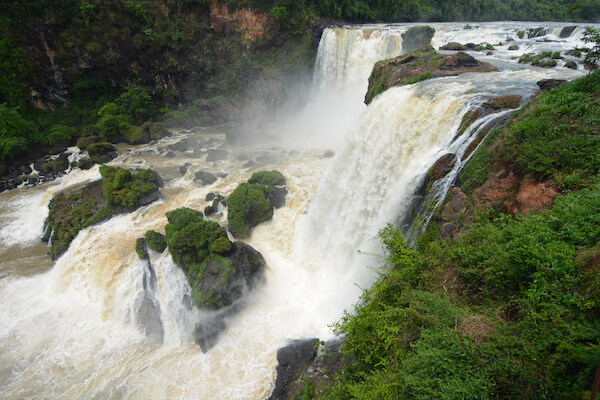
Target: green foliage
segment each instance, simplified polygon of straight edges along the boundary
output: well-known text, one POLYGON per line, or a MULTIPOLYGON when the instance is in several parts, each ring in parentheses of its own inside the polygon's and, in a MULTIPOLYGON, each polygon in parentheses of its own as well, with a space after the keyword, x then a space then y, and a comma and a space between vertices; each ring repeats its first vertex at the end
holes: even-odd
POLYGON ((163 235, 153 230, 149 230, 145 232, 144 238, 148 247, 149 248, 154 251, 162 253, 167 246, 166 239, 165 235, 163 235))
MULTIPOLYGON (((0 103, 8 103, 9 106, 16 106, 23 105, 28 93, 27 85, 23 82, 31 71, 31 67, 21 54, 21 49, 18 47, 6 36, 0 31, 0 103)), ((7 23, 0 16, 0 24, 7 23)))
POLYGON ((553 178, 559 180, 561 174, 570 175, 579 171, 589 176, 597 173, 600 168, 600 138, 598 128, 600 120, 600 106, 595 95, 600 89, 600 75, 596 72, 589 76, 586 83, 581 79, 566 84, 556 89, 541 95, 537 98, 535 107, 523 113, 519 121, 512 125, 502 137, 498 146, 498 154, 513 162, 515 167, 524 173, 530 174, 541 179, 553 178))
POLYGON ((273 215, 273 208, 268 200, 269 186, 254 184, 242 183, 231 194, 228 199, 228 220, 233 235, 239 238, 243 238, 248 236, 251 228, 261 222, 271 219, 273 215))
POLYGON ((587 27, 582 40, 587 43, 593 43, 592 47, 578 49, 584 56, 584 62, 590 69, 590 73, 597 68, 600 61, 600 30, 595 29, 587 27))
POLYGON ((272 186, 285 185, 286 183, 286 179, 280 171, 274 170, 269 171, 262 171, 253 173, 251 177, 248 181, 248 183, 253 184, 268 185, 272 186))
POLYGON ((148 169, 132 175, 130 171, 128 170, 103 165, 99 167, 103 183, 103 191, 108 207, 131 211, 140 206, 140 201, 146 196, 157 191, 156 176, 152 170, 148 169))
POLYGON ((404 382, 407 398, 416 399, 433 399, 464 400, 468 399, 479 400, 488 399, 493 383, 491 377, 487 376, 487 371, 481 368, 477 346, 468 340, 460 337, 455 330, 446 330, 426 329, 421 332, 421 337, 412 347, 412 351, 408 353, 402 364, 401 372, 404 382))
POLYGON ((192 288, 192 298, 197 307, 217 308, 226 305, 220 303, 224 300, 215 295, 215 291, 220 287, 227 285, 233 277, 235 270, 231 260, 223 256, 233 248, 233 243, 228 240, 226 232, 216 222, 204 220, 201 212, 187 208, 180 208, 166 213, 169 222, 165 227, 167 245, 175 263, 183 269, 192 288), (205 286, 205 280, 218 280, 211 286, 205 286))
POLYGON ((37 125, 33 121, 29 121, 23 118, 16 107, 9 107, 5 102, 0 105, 0 160, 8 160, 12 159, 26 151, 32 144, 38 144, 42 142, 43 138, 39 133, 37 125))
POLYGON ((46 137, 47 144, 52 145, 56 145, 60 143, 69 143, 71 139, 77 135, 76 129, 65 125, 59 124, 53 126, 46 137))

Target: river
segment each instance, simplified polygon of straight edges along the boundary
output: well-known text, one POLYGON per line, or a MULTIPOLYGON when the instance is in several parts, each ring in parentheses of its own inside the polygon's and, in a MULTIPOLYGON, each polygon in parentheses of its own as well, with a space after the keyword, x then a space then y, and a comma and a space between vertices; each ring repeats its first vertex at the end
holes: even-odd
MULTIPOLYGON (((402 220, 425 173, 440 156, 448 152, 460 155, 475 136, 477 129, 501 115, 489 116, 455 139, 464 114, 494 96, 517 93, 527 99, 538 90, 536 82, 544 78, 573 79, 586 73, 581 66, 576 70, 565 68, 561 59, 556 68, 544 69, 516 62, 526 52, 565 52, 581 45, 582 25, 565 38, 559 36, 567 24, 502 22, 475 24, 429 24, 437 30, 432 42, 435 48, 449 42, 488 42, 496 47, 492 54, 474 51, 469 53, 500 68, 498 72, 434 79, 384 92, 367 107, 363 102, 368 77, 375 61, 402 54, 402 34, 412 24, 352 26, 326 29, 320 44, 309 102, 303 109, 254 126, 247 133, 261 138, 236 145, 226 141, 223 127, 202 127, 179 131, 153 144, 119 148, 119 156, 109 164, 129 168, 154 168, 165 180, 162 200, 81 231, 61 258, 52 263, 40 238, 51 197, 65 188, 99 179, 98 166, 86 171, 74 170, 60 179, 31 188, 22 187, 0 195, 0 398, 127 399, 264 399, 271 393, 275 378, 276 352, 287 340, 307 337, 332 338, 331 325, 358 300, 361 291, 375 280, 381 249, 375 235, 387 223, 402 220), (261 252, 267 261, 266 281, 246 296, 244 310, 227 319, 227 328, 211 351, 204 353, 191 339, 194 326, 211 315, 186 306, 185 296, 190 290, 184 275, 167 254, 151 253, 151 263, 158 279, 154 297, 164 335, 159 338, 147 334, 137 312, 145 290, 144 282, 149 266, 135 255, 135 241, 150 228, 164 233, 165 212, 183 206, 203 211, 207 193, 217 191, 227 196, 256 170, 277 169, 287 177, 289 192, 285 206, 275 212, 273 220, 257 225, 247 242, 261 252), (204 187, 193 180, 199 170, 221 175, 215 183, 204 187), (205 153, 212 148, 229 152, 225 160, 207 163, 205 153), (518 38, 518 30, 545 28, 534 38, 518 38), (181 139, 193 144, 194 151, 171 150, 181 139), (514 43, 520 50, 507 50, 514 43)), ((444 193, 462 166, 458 163, 440 193, 444 193)), ((224 212, 214 219, 226 226, 224 212)))

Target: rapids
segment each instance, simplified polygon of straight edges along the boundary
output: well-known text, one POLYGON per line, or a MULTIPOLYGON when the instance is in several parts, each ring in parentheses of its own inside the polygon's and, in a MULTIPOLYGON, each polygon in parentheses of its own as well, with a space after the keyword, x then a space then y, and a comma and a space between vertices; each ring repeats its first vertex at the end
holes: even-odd
MULTIPOLYGON (((31 188, 22 187, 0 195, 0 398, 110 398, 262 399, 269 396, 275 379, 276 351, 290 339, 309 337, 332 338, 331 325, 360 298, 361 289, 373 283, 381 251, 375 235, 386 223, 402 221, 428 168, 444 153, 462 154, 479 129, 507 112, 489 115, 455 138, 464 113, 493 96, 516 93, 527 98, 537 90, 536 81, 546 78, 574 79, 586 71, 565 69, 562 59, 554 70, 517 64, 518 57, 526 52, 565 51, 583 45, 581 25, 568 38, 559 38, 564 23, 473 23, 473 29, 464 29, 464 24, 430 24, 437 30, 432 43, 437 48, 448 42, 489 42, 497 47, 491 56, 477 51, 471 54, 500 68, 499 72, 435 79, 385 91, 367 107, 362 103, 371 69, 375 61, 402 54, 402 34, 411 24, 354 26, 326 29, 320 44, 310 100, 305 108, 285 117, 263 121, 261 140, 241 145, 227 143, 220 127, 180 131, 153 144, 121 148, 112 166, 156 169, 165 181, 162 200, 80 232, 64 255, 53 266, 40 239, 50 198, 62 189, 100 178, 97 166, 89 171, 74 170, 56 181, 31 188), (256 170, 278 169, 287 177, 289 193, 285 207, 276 211, 273 219, 256 227, 247 242, 261 252, 267 261, 266 283, 247 295, 243 311, 227 319, 228 326, 216 346, 205 354, 190 340, 194 326, 212 315, 191 308, 187 280, 168 254, 151 253, 151 266, 137 258, 134 241, 150 228, 164 232, 165 212, 182 206, 203 210, 206 194, 215 190, 227 196, 256 170), (184 139, 194 143, 196 151, 178 151, 175 158, 164 157, 170 146, 184 139), (215 183, 203 187, 192 180, 199 170, 222 175, 215 183), (142 303, 152 304, 158 324, 151 327, 139 318, 142 303), (204 152, 217 148, 230 152, 226 161, 206 162, 204 152), (539 37, 518 39, 519 29, 546 28, 539 37), (520 47, 516 52, 507 50, 509 37, 520 47), (326 149, 336 152, 333 158, 323 157, 326 149), (247 160, 255 161, 255 166, 246 167, 247 160)), ((462 167, 459 161, 450 175, 438 185, 436 201, 440 201, 462 167)), ((226 215, 219 215, 216 220, 225 226, 226 215)))

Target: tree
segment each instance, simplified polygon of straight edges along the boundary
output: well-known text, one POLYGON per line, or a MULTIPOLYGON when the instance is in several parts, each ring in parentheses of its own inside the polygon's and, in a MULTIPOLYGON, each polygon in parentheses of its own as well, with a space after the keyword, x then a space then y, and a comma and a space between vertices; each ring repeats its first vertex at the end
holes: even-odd
POLYGON ((579 49, 584 55, 584 64, 589 67, 589 71, 584 82, 584 86, 591 72, 598 68, 598 64, 600 63, 600 30, 595 29, 587 27, 582 40, 586 43, 591 43, 594 45, 592 47, 580 48, 579 49))

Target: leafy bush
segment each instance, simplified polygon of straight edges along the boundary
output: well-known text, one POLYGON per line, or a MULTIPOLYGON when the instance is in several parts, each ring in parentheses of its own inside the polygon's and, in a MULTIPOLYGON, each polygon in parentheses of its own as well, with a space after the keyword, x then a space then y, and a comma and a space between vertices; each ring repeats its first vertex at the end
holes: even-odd
POLYGON ((596 72, 589 76, 587 84, 581 79, 566 84, 556 89, 538 96, 534 107, 523 113, 521 118, 507 130, 497 147, 498 154, 511 161, 516 168, 524 173, 531 174, 540 179, 555 178, 560 174, 571 174, 578 170, 587 175, 595 175, 600 167, 600 138, 598 128, 600 121, 600 104, 593 99, 600 87, 600 74, 596 72))

